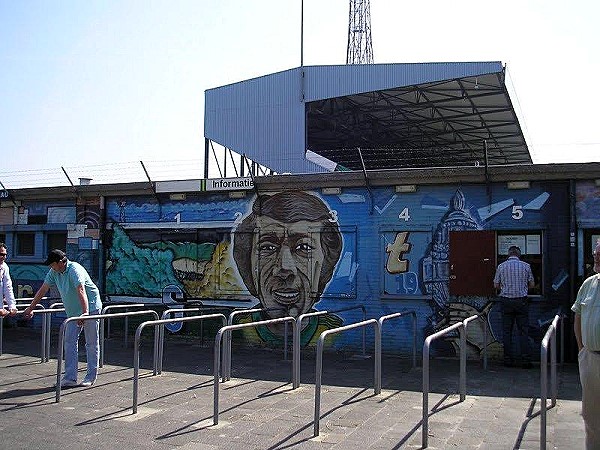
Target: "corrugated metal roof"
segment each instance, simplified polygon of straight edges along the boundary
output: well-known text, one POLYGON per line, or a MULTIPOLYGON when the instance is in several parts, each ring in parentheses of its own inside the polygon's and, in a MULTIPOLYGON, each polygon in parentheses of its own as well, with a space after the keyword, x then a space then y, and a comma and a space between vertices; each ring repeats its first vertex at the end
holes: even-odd
POLYGON ((489 164, 516 164, 531 163, 531 159, 504 82, 504 71, 501 62, 475 62, 467 63, 387 64, 300 67, 205 91, 205 137, 278 172, 302 173, 324 171, 305 158, 305 151, 309 150, 350 169, 362 169, 361 155, 367 169, 402 167, 446 166, 484 164, 485 158, 483 141, 487 141, 487 156, 489 164))

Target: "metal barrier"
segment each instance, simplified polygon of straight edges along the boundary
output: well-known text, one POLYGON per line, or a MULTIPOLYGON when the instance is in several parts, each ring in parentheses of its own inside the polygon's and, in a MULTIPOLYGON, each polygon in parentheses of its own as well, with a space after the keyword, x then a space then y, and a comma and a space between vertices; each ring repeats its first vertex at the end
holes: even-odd
MULTIPOLYGON (((222 376, 222 382, 230 380, 231 370, 231 348, 232 336, 230 332, 226 333, 224 346, 222 376)), ((264 312, 278 310, 283 310, 283 308, 255 308, 253 309, 234 310, 229 314, 227 326, 231 326, 235 317, 244 314, 250 314, 258 312, 264 312)), ((284 359, 287 359, 287 322, 285 322, 284 339, 284 359)))
MULTIPOLYGON (((463 321, 465 328, 465 335, 468 323, 479 318, 482 319, 485 325, 484 334, 483 339, 484 337, 483 356, 483 366, 484 370, 487 370, 487 349, 488 343, 487 339, 489 330, 489 325, 487 319, 484 314, 478 314, 469 317, 463 321)), ((466 335, 465 338, 466 340, 466 335)))
POLYGON ((44 349, 41 363, 49 362, 50 356, 50 341, 51 335, 50 331, 51 327, 51 314, 65 312, 65 308, 53 308, 51 309, 43 309, 37 310, 35 309, 31 312, 34 314, 43 314, 42 323, 42 335, 43 337, 44 349))
POLYGON ((426 338, 423 347, 423 390, 422 423, 422 448, 428 447, 428 424, 429 410, 428 405, 429 383, 429 351, 432 341, 457 329, 458 329, 460 338, 460 367, 459 384, 460 402, 464 401, 466 396, 466 328, 469 322, 479 317, 479 315, 473 315, 462 321, 449 326, 431 335, 426 338))
POLYGON ((394 313, 387 315, 382 316, 378 319, 380 330, 382 330, 384 321, 390 319, 405 317, 408 315, 410 315, 412 319, 413 343, 412 364, 413 370, 416 366, 416 336, 417 320, 415 311, 411 310, 412 311, 406 311, 394 313))
MULTIPOLYGON (((62 368, 62 364, 64 349, 64 339, 66 327, 68 323, 80 320, 84 321, 91 320, 99 320, 123 317, 143 315, 152 315, 158 320, 158 312, 151 310, 145 310, 143 311, 136 311, 101 315, 81 316, 69 317, 62 323, 59 331, 58 350, 57 364, 56 403, 60 402, 61 390, 61 384, 60 386, 62 368)), ((155 356, 154 367, 156 367, 156 345, 155 348, 155 356)))
MULTIPOLYGON (((219 313, 215 314, 168 319, 164 319, 144 322, 138 326, 135 334, 134 349, 134 365, 133 388, 133 397, 132 410, 133 414, 137 414, 138 398, 139 372, 139 350, 141 333, 145 327, 151 325, 155 327, 154 352, 154 368, 153 375, 157 375, 157 341, 161 341, 159 346, 162 350, 163 344, 162 340, 164 337, 164 333, 161 337, 160 332, 156 333, 156 327, 162 327, 167 323, 185 322, 202 320, 216 318, 222 318, 222 328, 224 327, 227 320, 224 314, 219 313)), ((161 353, 158 360, 163 357, 161 353)), ((160 363, 162 369, 162 360, 160 363)))
MULTIPOLYGON (((360 309, 363 311, 363 321, 366 320, 366 308, 362 304, 331 311, 328 310, 316 311, 305 313, 297 317, 297 325, 295 341, 298 348, 293 350, 298 352, 298 358, 301 359, 301 338, 302 322, 305 318, 323 315, 330 313, 334 313, 343 312, 351 310, 360 309)), ((366 339, 365 328, 362 328, 362 353, 363 357, 366 357, 366 339)), ((298 364, 296 378, 300 384, 300 364, 298 364)))
MULTIPOLYGON (((104 351, 105 339, 110 336, 110 320, 108 320, 107 325, 107 336, 105 336, 104 325, 104 319, 102 318, 99 326, 100 332, 100 352, 99 367, 103 367, 104 363, 104 351)), ((103 307, 100 315, 106 315, 109 310, 114 309, 138 308, 147 306, 145 304, 137 303, 133 303, 129 304, 108 305, 103 307)), ((124 327, 124 346, 127 347, 128 341, 128 317, 124 317, 125 322, 124 327)), ((158 319, 158 313, 157 316, 158 319)))
MULTIPOLYGON (((294 339, 295 341, 297 323, 295 318, 291 317, 280 318, 267 320, 247 323, 234 325, 228 325, 220 329, 217 334, 215 339, 214 356, 214 388, 213 411, 213 424, 217 426, 218 422, 219 409, 218 405, 219 397, 219 382, 221 343, 223 335, 231 331, 246 328, 281 323, 292 322, 294 339)), ((296 367, 299 363, 298 354, 294 350, 293 355, 292 379, 293 389, 298 388, 298 381, 295 376, 296 372, 296 367)), ((297 345, 293 345, 293 349, 297 349, 297 345)), ((225 359, 225 353, 222 358, 225 359)))
POLYGON ((541 418, 540 429, 540 449, 545 450, 546 446, 547 410, 547 393, 548 389, 547 380, 548 346, 550 342, 550 348, 551 360, 550 364, 551 368, 551 407, 556 406, 557 394, 556 345, 556 330, 561 317, 557 314, 553 320, 544 337, 541 344, 540 357, 541 368, 540 379, 541 390, 540 397, 541 409, 540 414, 541 418))
MULTIPOLYGON (((41 361, 42 363, 45 362, 44 359, 46 344, 46 335, 45 328, 46 324, 45 319, 45 315, 42 318, 42 335, 40 355, 41 361)), ((3 353, 3 336, 4 320, 4 316, 0 320, 0 357, 3 353)), ((37 304, 34 309, 41 310, 45 309, 43 305, 37 304)), ((18 304, 15 305, 16 308, 23 307, 27 307, 31 304, 26 304, 28 305, 18 304)), ((24 310, 20 311, 17 311, 16 315, 23 314, 24 310)), ((23 300, 21 299, 15 299, 18 300, 23 300)))
POLYGON ((375 336, 374 381, 374 391, 377 396, 381 391, 381 331, 379 322, 375 319, 369 319, 364 321, 332 329, 326 330, 320 335, 317 345, 317 349, 315 379, 315 399, 314 422, 314 437, 319 436, 320 406, 321 383, 322 375, 322 358, 325 338, 331 334, 335 334, 352 329, 360 327, 365 327, 371 324, 375 325, 375 336))

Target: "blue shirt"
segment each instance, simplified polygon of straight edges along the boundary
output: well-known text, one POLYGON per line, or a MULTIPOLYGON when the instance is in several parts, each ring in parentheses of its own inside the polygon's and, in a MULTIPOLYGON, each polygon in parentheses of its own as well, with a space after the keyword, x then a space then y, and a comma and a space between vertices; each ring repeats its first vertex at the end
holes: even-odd
POLYGON ((526 297, 528 293, 529 283, 534 281, 530 265, 522 261, 517 256, 512 256, 498 266, 494 279, 494 283, 499 285, 501 289, 500 294, 501 297, 514 298, 526 297))
POLYGON ((47 274, 44 282, 50 286, 56 286, 60 294, 68 317, 80 316, 83 311, 79 300, 78 289, 80 285, 84 286, 88 301, 88 311, 100 310, 102 305, 98 288, 93 282, 84 267, 77 263, 68 260, 64 272, 57 272, 51 269, 47 274))

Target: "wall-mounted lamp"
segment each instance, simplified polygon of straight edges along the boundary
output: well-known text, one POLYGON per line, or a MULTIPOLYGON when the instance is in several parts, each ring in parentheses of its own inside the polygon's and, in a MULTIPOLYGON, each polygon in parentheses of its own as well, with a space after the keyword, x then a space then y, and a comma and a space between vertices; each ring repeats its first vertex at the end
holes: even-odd
POLYGON ((229 195, 229 198, 236 199, 238 199, 245 198, 246 194, 246 192, 244 191, 230 191, 228 195, 229 195))
POLYGON ((507 183, 507 188, 510 189, 529 189, 530 187, 530 182, 528 181, 512 181, 507 183))
POLYGON ((182 201, 186 199, 186 194, 184 193, 173 193, 169 195, 169 199, 173 201, 182 201))
POLYGON ((600 179, 596 179, 595 181, 595 185, 599 187, 600 187, 600 179))
POLYGON ((326 187, 322 188, 322 193, 326 195, 339 195, 341 192, 341 188, 337 187, 326 187))
POLYGON ((412 184, 414 185, 399 185, 395 186, 395 192, 398 193, 411 193, 416 192, 417 188, 417 185, 412 184))

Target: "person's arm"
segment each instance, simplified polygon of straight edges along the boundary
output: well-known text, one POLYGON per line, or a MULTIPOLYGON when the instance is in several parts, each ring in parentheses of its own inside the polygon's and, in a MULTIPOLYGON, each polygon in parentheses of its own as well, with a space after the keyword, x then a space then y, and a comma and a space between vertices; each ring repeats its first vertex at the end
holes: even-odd
POLYGON ((582 339, 581 320, 581 315, 577 313, 575 313, 574 320, 574 332, 576 339, 578 347, 578 350, 581 351, 583 347, 582 339))
POLYGON ((27 319, 31 318, 33 314, 32 312, 35 307, 41 300, 46 294, 50 288, 50 284, 49 286, 45 281, 38 290, 35 295, 30 305, 25 309, 24 313, 24 317, 27 319))
MULTIPOLYGON (((87 296, 84 285, 83 284, 79 284, 77 288, 77 293, 80 304, 82 309, 82 314, 80 315, 88 315, 89 313, 89 304, 87 296)), ((77 322, 78 326, 83 326, 84 322, 83 320, 78 320, 77 322)))
POLYGON ((11 316, 14 316, 17 312, 16 304, 14 295, 13 291, 12 282, 8 265, 5 265, 5 269, 3 272, 3 278, 2 283, 4 291, 4 297, 6 300, 8 308, 7 308, 11 316))

